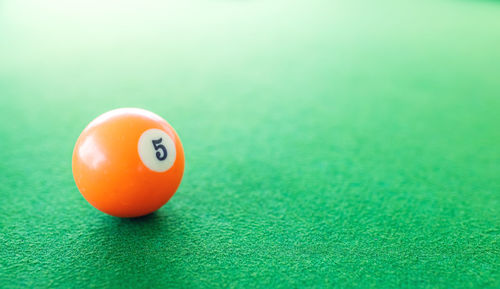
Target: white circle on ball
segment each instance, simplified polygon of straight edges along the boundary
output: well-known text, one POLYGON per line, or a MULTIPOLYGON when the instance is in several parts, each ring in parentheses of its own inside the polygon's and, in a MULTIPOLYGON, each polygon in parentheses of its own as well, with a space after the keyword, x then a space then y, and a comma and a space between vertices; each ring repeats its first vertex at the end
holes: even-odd
POLYGON ((174 142, 167 133, 159 129, 149 129, 142 133, 138 142, 138 151, 140 158, 144 165, 153 171, 158 172, 165 172, 173 166, 176 158, 176 150, 174 142))

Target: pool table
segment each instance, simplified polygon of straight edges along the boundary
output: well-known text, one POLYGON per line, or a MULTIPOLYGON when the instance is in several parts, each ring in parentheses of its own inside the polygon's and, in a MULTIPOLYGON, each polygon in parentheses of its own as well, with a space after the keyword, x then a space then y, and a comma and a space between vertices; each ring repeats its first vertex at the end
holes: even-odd
POLYGON ((461 0, 299 1, 264 0, 234 1, 47 1, 25 0, 0 2, 0 288, 500 288, 500 1, 461 0), (79 134, 92 119, 107 111, 122 107, 137 107, 150 110, 166 119, 177 131, 184 145, 186 165, 182 183, 173 198, 157 212, 140 218, 116 218, 100 212, 87 203, 77 189, 71 171, 71 155, 79 134))

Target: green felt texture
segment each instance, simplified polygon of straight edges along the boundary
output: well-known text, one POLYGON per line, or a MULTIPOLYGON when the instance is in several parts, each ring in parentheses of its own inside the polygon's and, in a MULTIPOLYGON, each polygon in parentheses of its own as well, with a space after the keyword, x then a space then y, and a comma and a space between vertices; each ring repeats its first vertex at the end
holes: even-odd
POLYGON ((500 284, 500 202, 500 3, 493 1, 278 1, 2 1, 0 11, 0 288, 179 288, 498 288, 500 284), (172 200, 156 213, 139 219, 118 219, 99 212, 85 201, 75 186, 70 169, 73 144, 87 123, 103 112, 119 107, 140 107, 154 111, 169 121, 179 133, 186 153, 186 170, 182 185, 172 200))

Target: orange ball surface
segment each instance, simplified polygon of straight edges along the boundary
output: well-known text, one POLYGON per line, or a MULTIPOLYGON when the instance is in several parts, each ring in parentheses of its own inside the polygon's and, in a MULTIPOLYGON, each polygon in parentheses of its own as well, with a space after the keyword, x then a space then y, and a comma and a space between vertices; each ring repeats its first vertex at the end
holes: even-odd
POLYGON ((159 209, 173 196, 180 184, 183 175, 185 159, 182 144, 175 130, 161 117, 149 111, 133 108, 123 108, 107 112, 93 120, 83 131, 77 141, 73 152, 72 165, 73 174, 77 187, 85 199, 93 206, 104 213, 118 217, 136 217, 146 215, 159 209))

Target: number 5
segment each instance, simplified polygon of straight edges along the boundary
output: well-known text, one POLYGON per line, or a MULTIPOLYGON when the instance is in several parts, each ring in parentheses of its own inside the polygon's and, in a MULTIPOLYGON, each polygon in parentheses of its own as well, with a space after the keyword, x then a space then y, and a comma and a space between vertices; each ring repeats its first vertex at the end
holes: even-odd
POLYGON ((156 156, 158 160, 162 161, 166 159, 167 157, 167 152, 166 147, 162 144, 162 138, 161 138, 157 140, 152 140, 152 142, 153 146, 156 151, 156 156), (162 151, 163 153, 159 152, 162 151), (158 151, 159 150, 161 151, 158 151))

